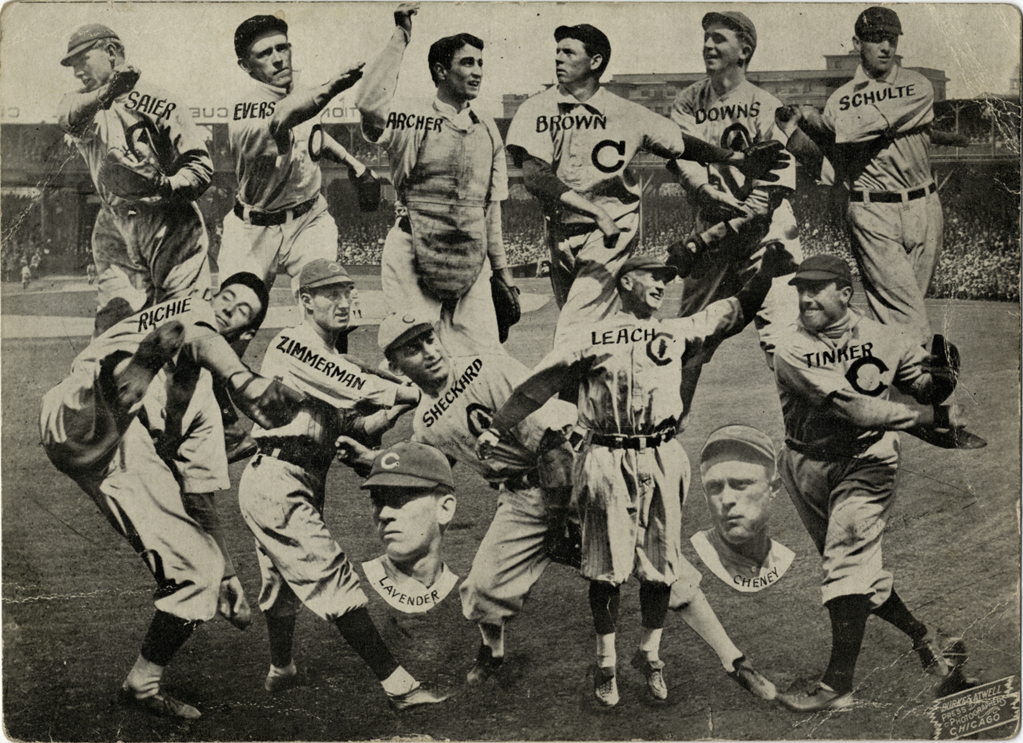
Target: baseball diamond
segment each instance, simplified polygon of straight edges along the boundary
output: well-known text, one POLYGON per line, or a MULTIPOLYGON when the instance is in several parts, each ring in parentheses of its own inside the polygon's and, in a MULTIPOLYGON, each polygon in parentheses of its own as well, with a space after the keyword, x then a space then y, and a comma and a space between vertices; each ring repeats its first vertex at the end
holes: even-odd
POLYGON ((946 734, 934 710, 954 699, 977 738, 1004 739, 1018 732, 1020 531, 1019 84, 998 98, 985 83, 991 149, 975 167, 969 109, 962 69, 935 70, 934 48, 962 61, 986 44, 991 70, 1018 51, 1020 17, 993 6, 917 6, 705 4, 590 4, 216 4, 81 5, 13 4, 4 15, 0 320, 2 723, 10 740, 154 741, 923 739, 946 734), (32 112, 9 63, 54 87, 34 140, 11 126, 16 107, 32 112), (967 717, 991 687, 1007 690, 998 716, 967 717), (209 59, 197 69, 188 52, 208 36, 209 59), (810 86, 808 51, 828 58, 810 86), (931 15, 963 33, 942 36, 931 15), (10 39, 33 41, 30 59, 10 39))

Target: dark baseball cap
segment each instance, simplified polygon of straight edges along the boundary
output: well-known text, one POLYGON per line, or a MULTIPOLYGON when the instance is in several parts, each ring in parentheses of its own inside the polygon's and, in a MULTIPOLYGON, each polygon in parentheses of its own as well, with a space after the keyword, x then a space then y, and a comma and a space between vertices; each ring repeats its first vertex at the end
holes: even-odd
POLYGON ((746 425, 730 424, 717 429, 711 433, 701 451, 700 458, 701 464, 726 451, 742 451, 750 453, 759 458, 774 464, 776 460, 776 452, 773 442, 767 435, 755 428, 746 425))
POLYGON ((349 276, 346 270, 339 263, 321 258, 309 262, 302 269, 299 276, 299 289, 316 288, 337 284, 349 284, 354 285, 354 281, 349 276))
POLYGON ((668 265, 651 255, 633 255, 625 261, 616 274, 615 281, 619 281, 623 276, 632 271, 641 269, 650 271, 656 275, 661 276, 668 283, 678 275, 676 269, 668 265))
POLYGON ((828 254, 819 254, 811 257, 803 261, 788 284, 794 285, 802 281, 811 281, 834 280, 841 284, 852 285, 852 275, 849 267, 845 260, 836 255, 828 254))
POLYGON ((269 33, 281 33, 287 36, 288 26, 284 20, 272 15, 257 15, 247 19, 240 24, 236 30, 234 40, 234 45, 237 57, 241 59, 247 56, 251 44, 260 37, 269 33))
POLYGON ((863 11, 858 17, 855 24, 855 35, 860 39, 883 36, 899 35, 903 34, 900 20, 896 12, 888 8, 874 6, 863 11))
POLYGON ((450 464, 446 456, 436 448, 422 443, 407 441, 397 444, 381 452, 375 459, 369 476, 360 487, 366 489, 389 487, 412 488, 431 488, 442 486, 454 492, 454 483, 450 464))
POLYGON ((75 30, 69 39, 66 56, 61 61, 62 66, 71 66, 71 59, 78 54, 89 49, 99 41, 109 39, 121 42, 118 34, 105 25, 94 23, 84 25, 75 30))
POLYGON ((733 29, 743 37, 752 47, 755 52, 757 44, 757 34, 755 26, 747 16, 737 11, 724 11, 720 12, 709 12, 702 18, 702 26, 705 31, 712 22, 719 22, 733 29))
POLYGON ((391 313, 383 320, 378 331, 378 345, 385 356, 390 352, 422 334, 434 329, 433 321, 410 312, 411 313, 391 313))
POLYGON ((591 54, 599 54, 603 57, 605 64, 609 61, 611 53, 611 45, 607 36, 599 29, 589 24, 580 24, 573 26, 560 26, 555 29, 554 36, 555 40, 559 42, 566 38, 576 39, 584 43, 591 54))

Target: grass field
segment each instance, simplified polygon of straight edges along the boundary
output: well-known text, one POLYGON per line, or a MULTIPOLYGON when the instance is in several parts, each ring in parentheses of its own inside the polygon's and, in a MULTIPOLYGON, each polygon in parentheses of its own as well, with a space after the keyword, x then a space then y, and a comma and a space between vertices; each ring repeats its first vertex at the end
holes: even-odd
MULTIPOLYGON (((931 737, 925 710, 935 692, 905 637, 877 619, 870 620, 857 673, 856 706, 846 713, 800 716, 750 696, 726 676, 714 655, 676 615, 669 615, 662 650, 671 697, 664 705, 649 702, 641 677, 627 665, 640 630, 636 581, 624 587, 618 647, 621 705, 609 711, 595 709, 587 677, 593 641, 584 581, 563 565, 550 567, 508 633, 508 660, 494 682, 435 707, 399 714, 390 710, 369 672, 327 623, 304 611, 297 626, 296 659, 310 674, 310 684, 270 698, 261 687, 268 663, 266 631, 260 615, 245 633, 218 619, 201 628, 175 659, 165 678, 169 690, 203 710, 203 719, 190 723, 158 718, 118 705, 114 694, 135 658, 152 611, 152 579, 126 542, 115 534, 85 494, 48 462, 37 439, 40 396, 63 378, 87 339, 77 337, 2 341, 2 518, 3 724, 8 738, 26 740, 136 741, 385 739, 427 736, 436 739, 505 740, 881 739, 931 737)), ((991 442, 987 449, 969 452, 942 451, 904 435, 900 488, 885 539, 885 559, 908 606, 947 635, 964 635, 972 654, 967 670, 986 681, 1020 672, 1019 615, 1019 306, 993 303, 932 302, 932 323, 961 347, 965 364, 959 399, 971 409, 973 428, 991 442)), ((782 690, 816 679, 826 665, 830 634, 820 599, 820 562, 790 503, 782 496, 773 508, 773 536, 797 553, 792 567, 780 582, 761 593, 738 594, 704 569, 703 588, 735 642, 782 690)), ((683 443, 692 458, 712 429, 729 422, 748 423, 783 441, 780 403, 751 328, 723 346, 703 376, 683 443)), ((399 659, 425 679, 460 680, 475 656, 479 635, 454 609, 449 625, 423 625, 426 641, 398 643, 399 659)), ((380 554, 366 497, 353 474, 337 464, 328 481, 327 523, 355 563, 380 554)), ((461 466, 456 468, 458 512, 446 539, 445 556, 450 567, 464 578, 495 508, 495 491, 461 466)), ((93 300, 87 293, 29 293, 3 286, 3 323, 31 314, 89 316, 93 300)), ((260 579, 255 556, 232 489, 219 499, 237 569, 254 605, 260 579)), ((514 328, 507 348, 529 366, 549 348, 557 310, 550 301, 514 328)), ((684 536, 710 525, 698 483, 684 506, 684 536)), ((353 333, 351 351, 365 359, 380 360, 375 327, 353 333)), ((256 361, 275 331, 262 330, 246 358, 256 361)), ((523 291, 549 294, 545 280, 527 280, 523 291)), ((409 435, 407 419, 387 439, 409 435)), ((983 737, 1006 737, 1014 731, 1005 726, 983 737)), ((685 556, 702 566, 685 538, 685 556)), ((677 293, 671 292, 665 306, 677 306, 677 293)), ((244 465, 232 466, 235 484, 244 465)))

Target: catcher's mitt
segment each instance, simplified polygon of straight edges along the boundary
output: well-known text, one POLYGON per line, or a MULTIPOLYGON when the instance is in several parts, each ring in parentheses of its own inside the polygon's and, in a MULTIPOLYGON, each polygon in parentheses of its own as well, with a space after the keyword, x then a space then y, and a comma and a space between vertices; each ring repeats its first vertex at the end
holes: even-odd
POLYGON ((114 69, 111 77, 100 94, 99 99, 100 104, 103 109, 109 109, 115 99, 133 89, 140 76, 140 71, 129 65, 123 65, 114 69))
POLYGON ((578 569, 581 565, 581 527, 575 520, 568 518, 568 511, 562 511, 557 518, 549 518, 547 530, 545 534, 543 546, 545 554, 551 561, 578 569))
POLYGON ((792 157, 784 149, 784 145, 780 142, 772 140, 752 144, 744 150, 744 162, 737 167, 748 179, 772 183, 781 179, 776 173, 771 172, 788 164, 792 157))
POLYGON ((675 268, 680 279, 690 276, 699 258, 709 250, 700 233, 695 232, 686 238, 670 245, 668 249, 668 255, 665 261, 666 265, 675 268))
POLYGON ((378 209, 381 199, 382 188, 379 180, 373 174, 368 166, 362 176, 356 176, 353 168, 349 168, 349 179, 354 186, 360 211, 365 212, 374 212, 378 209))
POLYGON ((119 197, 129 200, 136 200, 149 197, 170 195, 171 189, 167 177, 155 166, 150 162, 138 160, 124 148, 111 148, 106 154, 100 168, 98 179, 101 184, 119 197))
POLYGON ((491 281, 492 297, 498 324, 500 342, 503 343, 507 340, 510 327, 516 324, 521 318, 521 309, 518 297, 520 293, 518 287, 508 285, 496 275, 491 275, 491 281))

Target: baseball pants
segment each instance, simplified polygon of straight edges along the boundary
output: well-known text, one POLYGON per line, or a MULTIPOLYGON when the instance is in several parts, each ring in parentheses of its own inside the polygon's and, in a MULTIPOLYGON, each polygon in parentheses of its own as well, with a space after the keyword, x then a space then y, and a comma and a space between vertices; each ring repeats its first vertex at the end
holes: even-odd
POLYGON ((681 553, 681 507, 690 479, 690 463, 679 441, 673 440, 659 446, 642 450, 613 449, 589 444, 576 459, 573 474, 575 500, 578 505, 582 529, 582 554, 581 573, 586 579, 621 585, 634 573, 641 581, 671 585, 685 573, 683 565, 687 563, 681 553))
POLYGON ((301 602, 323 619, 332 621, 350 611, 366 606, 368 601, 359 584, 359 578, 341 547, 332 537, 323 519, 325 473, 312 473, 299 466, 263 455, 258 455, 248 463, 239 484, 239 503, 244 520, 254 535, 262 580, 259 602, 262 611, 278 616, 295 615, 301 602))
POLYGON ((390 312, 412 313, 418 318, 430 318, 437 326, 438 337, 447 349, 454 354, 459 348, 471 353, 478 353, 480 349, 500 347, 497 324, 490 283, 492 272, 488 258, 484 256, 480 273, 470 288, 453 306, 432 296, 422 288, 416 266, 412 237, 395 223, 388 233, 382 253, 381 280, 383 294, 390 312))
POLYGON ((543 548, 547 528, 543 494, 540 488, 530 488, 523 490, 509 490, 502 487, 493 520, 478 548, 469 575, 459 588, 465 618, 473 622, 502 625, 520 612, 530 591, 550 563, 543 548))
POLYGON ((338 254, 338 232, 336 223, 328 211, 326 202, 321 193, 311 211, 281 225, 259 226, 243 221, 232 210, 224 217, 220 251, 217 259, 220 281, 242 270, 260 276, 268 286, 272 285, 278 272, 282 270, 290 276, 292 292, 297 294, 299 275, 306 263, 318 258, 336 262, 338 254))
MULTIPOLYGON (((736 246, 737 258, 719 263, 700 277, 688 277, 683 280, 683 291, 678 317, 687 317, 699 312, 712 302, 736 295, 759 267, 759 261, 750 259, 764 244, 779 241, 796 265, 803 261, 803 253, 797 233, 795 216, 788 202, 784 202, 775 210, 769 232, 755 245, 736 246)), ((788 285, 789 276, 774 278, 771 288, 753 321, 758 332, 761 348, 769 358, 773 356, 777 338, 798 317, 798 294, 795 288, 788 285)), ((706 229, 713 225, 698 221, 698 229, 706 229)))
POLYGON ((869 310, 874 318, 886 326, 901 326, 924 347, 928 347, 932 337, 924 299, 939 259, 943 241, 943 216, 939 196, 935 193, 922 198, 902 203, 849 202, 847 220, 869 310))
POLYGON ((614 220, 621 231, 613 247, 606 247, 604 234, 599 230, 561 237, 556 230, 549 230, 548 238, 551 261, 551 283, 560 312, 555 331, 555 345, 572 337, 567 329, 580 324, 590 325, 600 322, 615 312, 620 306, 615 276, 620 267, 632 253, 639 224, 639 212, 632 212, 614 220))
POLYGON ((98 214, 92 236, 93 257, 97 268, 97 306, 100 310, 116 297, 124 298, 136 311, 151 303, 197 295, 206 302, 210 299, 210 278, 207 252, 208 240, 201 214, 194 203, 168 199, 152 204, 141 202, 114 207, 104 206, 98 214))
POLYGON ((823 559, 822 603, 826 603, 840 596, 866 594, 875 610, 887 600, 892 590, 893 576, 883 568, 881 542, 889 511, 894 500, 898 460, 898 453, 886 460, 864 460, 849 458, 837 461, 816 460, 786 447, 779 453, 779 472, 798 514, 823 559))

